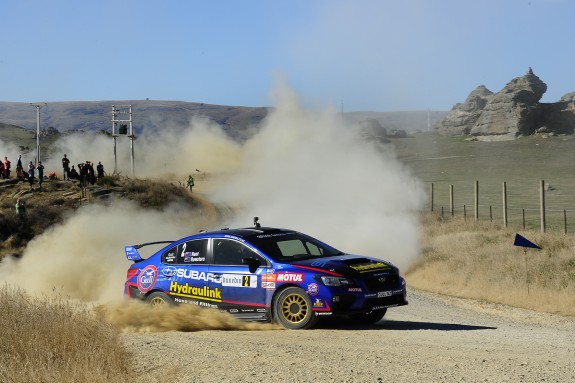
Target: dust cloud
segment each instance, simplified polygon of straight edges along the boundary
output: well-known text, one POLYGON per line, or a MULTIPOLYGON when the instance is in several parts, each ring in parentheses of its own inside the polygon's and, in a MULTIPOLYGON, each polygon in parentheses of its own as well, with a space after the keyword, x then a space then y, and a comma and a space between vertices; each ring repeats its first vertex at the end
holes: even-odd
POLYGON ((177 331, 190 332, 204 330, 277 330, 283 328, 274 324, 265 324, 253 322, 244 322, 228 314, 215 309, 202 307, 192 304, 174 306, 166 305, 153 306, 137 301, 113 303, 99 306, 95 310, 115 327, 125 332, 154 332, 177 331))
POLYGON ((214 200, 244 207, 229 227, 244 226, 254 216, 258 216, 262 225, 287 227, 308 233, 346 252, 372 256, 389 260, 401 268, 405 268, 419 256, 418 213, 423 205, 425 196, 421 185, 396 158, 392 146, 365 142, 356 128, 345 125, 339 114, 330 109, 322 113, 306 112, 299 104, 296 96, 288 88, 279 86, 275 95, 277 107, 268 117, 262 130, 244 145, 242 159, 237 169, 214 194, 214 200))
MULTIPOLYGON (((275 104, 259 132, 242 144, 233 141, 217 126, 205 120, 193 120, 188 127, 177 129, 177 135, 164 128, 154 136, 143 135, 135 141, 136 173, 138 177, 162 177, 184 180, 197 169, 209 175, 209 180, 198 179, 194 191, 215 203, 233 207, 237 213, 223 224, 229 227, 250 227, 254 216, 258 216, 262 225, 291 228, 307 233, 346 252, 387 259, 404 270, 419 256, 418 214, 424 203, 424 193, 420 184, 396 158, 392 146, 366 142, 355 127, 346 125, 337 111, 310 112, 301 107, 297 98, 286 86, 279 85, 273 94, 275 104)), ((155 325, 141 318, 153 318, 147 307, 112 303, 122 296, 129 261, 125 258, 123 246, 159 240, 174 240, 202 229, 212 229, 200 215, 173 205, 163 211, 145 211, 128 202, 112 202, 109 206, 92 205, 81 208, 61 224, 31 241, 20 260, 5 259, 0 265, 0 278, 33 293, 56 291, 61 295, 91 303, 109 305, 102 309, 110 320, 123 328, 160 331, 165 328, 178 329, 194 325, 183 319, 197 308, 191 306, 167 313, 153 311, 162 324, 155 325)), ((105 135, 66 136, 58 141, 53 153, 67 153, 73 164, 89 161, 102 161, 109 173, 113 170, 113 140, 105 135)), ((118 140, 118 169, 125 175, 130 175, 129 140, 118 140)), ((194 321, 208 328, 212 322, 220 323, 210 314, 203 319, 194 314, 194 321)), ((59 168, 59 157, 46 161, 50 166, 59 168)), ((230 319, 222 320, 220 325, 227 328, 230 319)), ((241 328, 236 323, 229 328, 241 328)))

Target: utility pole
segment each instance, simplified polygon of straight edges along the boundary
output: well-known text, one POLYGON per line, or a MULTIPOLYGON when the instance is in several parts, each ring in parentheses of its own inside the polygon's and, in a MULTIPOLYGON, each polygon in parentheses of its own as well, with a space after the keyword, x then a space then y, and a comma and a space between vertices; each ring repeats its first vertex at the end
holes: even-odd
POLYGON ((37 126, 36 139, 37 143, 36 154, 36 159, 35 164, 37 165, 39 160, 40 162, 41 160, 40 137, 40 110, 42 106, 46 106, 48 104, 44 103, 39 103, 35 104, 30 102, 30 106, 32 106, 36 107, 37 113, 37 126))
POLYGON ((134 158, 134 140, 135 136, 132 123, 132 105, 112 105, 112 134, 114 141, 114 173, 117 173, 117 164, 116 141, 118 137, 126 136, 130 139, 131 159, 131 168, 132 176, 135 177, 134 158))

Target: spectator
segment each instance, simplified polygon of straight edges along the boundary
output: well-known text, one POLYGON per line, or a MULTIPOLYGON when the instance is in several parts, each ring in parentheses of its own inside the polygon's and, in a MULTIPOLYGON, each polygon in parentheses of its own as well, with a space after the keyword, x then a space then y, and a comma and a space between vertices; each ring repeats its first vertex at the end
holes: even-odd
POLYGON ((24 203, 21 199, 18 199, 16 205, 15 204, 16 214, 22 216, 23 216, 26 210, 24 203))
POLYGON ((96 168, 97 172, 98 181, 102 179, 104 176, 104 166, 100 163, 102 162, 98 162, 98 164, 96 168))
POLYGON ((192 176, 190 174, 187 182, 187 188, 188 188, 191 193, 192 191, 192 189, 194 185, 194 180, 192 176))
POLYGON ((4 164, 4 170, 5 178, 8 179, 10 178, 10 175, 11 163, 7 158, 5 155, 4 164))
POLYGON ((21 155, 18 156, 18 157, 16 169, 18 178, 22 179, 26 178, 24 176, 23 167, 21 159, 21 155))
POLYGON ((5 178, 4 167, 4 163, 0 161, 0 178, 4 179, 5 178))
POLYGON ((38 176, 39 190, 42 190, 42 186, 44 175, 43 176, 44 166, 41 161, 38 161, 38 166, 36 167, 38 176))
POLYGON ((68 177, 69 169, 69 165, 70 161, 67 157, 67 154, 64 154, 64 157, 62 158, 63 174, 63 179, 65 180, 70 177, 68 177))
POLYGON ((71 179, 79 179, 79 175, 77 171, 74 167, 74 165, 72 165, 72 168, 69 173, 68 178, 71 179))
POLYGON ((30 192, 32 189, 32 188, 34 180, 34 175, 35 167, 32 161, 30 161, 28 167, 28 179, 30 187, 29 188, 30 192))

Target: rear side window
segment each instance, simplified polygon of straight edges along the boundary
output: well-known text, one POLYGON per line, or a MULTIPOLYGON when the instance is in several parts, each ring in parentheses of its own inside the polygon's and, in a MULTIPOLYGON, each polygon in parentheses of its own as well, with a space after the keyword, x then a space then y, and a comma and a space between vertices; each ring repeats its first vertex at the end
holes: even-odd
POLYGON ((195 240, 184 242, 166 251, 162 256, 162 262, 169 264, 179 264, 183 265, 198 264, 206 264, 206 256, 207 240, 203 239, 195 240))

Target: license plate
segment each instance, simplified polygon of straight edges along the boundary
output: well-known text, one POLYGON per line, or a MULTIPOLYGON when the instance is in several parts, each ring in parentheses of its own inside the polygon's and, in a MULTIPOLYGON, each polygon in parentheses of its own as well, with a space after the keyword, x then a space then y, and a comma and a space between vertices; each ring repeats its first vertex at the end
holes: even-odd
POLYGON ((391 296, 392 295, 392 291, 385 291, 381 292, 378 292, 377 295, 378 298, 387 297, 391 296))

